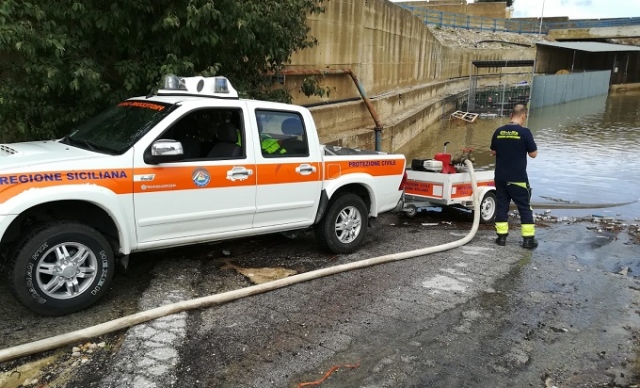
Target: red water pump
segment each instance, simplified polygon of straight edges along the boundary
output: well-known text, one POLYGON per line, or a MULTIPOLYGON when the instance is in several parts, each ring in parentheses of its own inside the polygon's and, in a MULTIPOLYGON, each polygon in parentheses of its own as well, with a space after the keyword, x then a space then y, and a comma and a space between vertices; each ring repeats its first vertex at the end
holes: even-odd
POLYGON ((464 164, 464 160, 467 159, 474 160, 471 156, 473 149, 471 148, 466 148, 462 149, 462 154, 454 158, 453 158, 451 154, 446 152, 446 147, 449 142, 444 142, 444 152, 440 153, 436 153, 433 159, 412 159, 411 168, 418 171, 436 172, 446 174, 454 174, 458 172, 456 165, 460 165, 464 164))
POLYGON ((444 152, 435 154, 434 159, 438 161, 442 162, 442 173, 447 174, 452 174, 457 172, 455 167, 452 163, 452 156, 450 153, 446 153, 446 147, 449 142, 444 142, 444 152))

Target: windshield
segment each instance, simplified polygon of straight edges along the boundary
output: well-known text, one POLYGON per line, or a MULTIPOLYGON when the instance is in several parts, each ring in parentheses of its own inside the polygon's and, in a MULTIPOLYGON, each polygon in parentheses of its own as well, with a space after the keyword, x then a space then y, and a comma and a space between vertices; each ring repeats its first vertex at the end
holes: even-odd
POLYGON ((173 109, 174 105, 153 102, 139 101, 125 101, 115 106, 110 108, 78 127, 61 141, 67 144, 94 151, 112 154, 122 154, 134 144, 154 126, 168 115, 173 109))

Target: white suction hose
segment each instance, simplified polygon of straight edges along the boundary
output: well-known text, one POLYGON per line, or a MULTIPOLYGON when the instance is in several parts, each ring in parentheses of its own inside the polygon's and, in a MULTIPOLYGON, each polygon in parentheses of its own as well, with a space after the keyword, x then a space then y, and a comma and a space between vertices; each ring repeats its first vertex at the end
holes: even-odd
POLYGON ((316 270, 273 281, 236 290, 179 302, 144 311, 90 327, 17 346, 0 350, 0 363, 13 359, 57 348, 65 345, 78 343, 88 339, 116 331, 165 316, 189 310, 228 302, 307 281, 339 273, 386 263, 448 250, 461 246, 472 240, 478 230, 480 217, 480 202, 473 165, 469 160, 465 160, 471 179, 473 192, 474 214, 472 230, 462 239, 438 246, 419 249, 376 257, 355 262, 316 270))

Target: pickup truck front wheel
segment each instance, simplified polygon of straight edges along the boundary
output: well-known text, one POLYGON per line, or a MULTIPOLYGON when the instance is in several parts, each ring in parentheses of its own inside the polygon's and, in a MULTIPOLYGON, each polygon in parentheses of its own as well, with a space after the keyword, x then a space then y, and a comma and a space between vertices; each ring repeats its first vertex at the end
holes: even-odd
POLYGON ((9 284, 16 299, 31 310, 39 314, 52 316, 67 314, 81 310, 96 302, 108 289, 114 270, 114 256, 111 247, 105 238, 94 229, 86 225, 74 222, 56 222, 37 227, 25 236, 17 246, 12 257, 9 261, 9 284))
POLYGON ((368 212, 365 204, 361 197, 355 194, 344 194, 332 201, 327 212, 320 223, 315 226, 315 231, 317 239, 322 247, 334 253, 350 253, 356 250, 362 242, 366 234, 367 226, 367 218, 368 212))

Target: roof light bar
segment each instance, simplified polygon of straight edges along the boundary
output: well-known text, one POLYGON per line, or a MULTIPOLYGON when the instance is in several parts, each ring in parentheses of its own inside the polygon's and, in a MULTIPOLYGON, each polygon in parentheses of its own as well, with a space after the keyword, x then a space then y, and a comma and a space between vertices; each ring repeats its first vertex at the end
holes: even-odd
POLYGON ((163 86, 158 92, 158 95, 178 95, 201 96, 223 98, 238 99, 238 94, 227 78, 221 76, 213 77, 204 77, 200 76, 188 77, 179 77, 173 74, 169 74, 164 77, 163 86))

